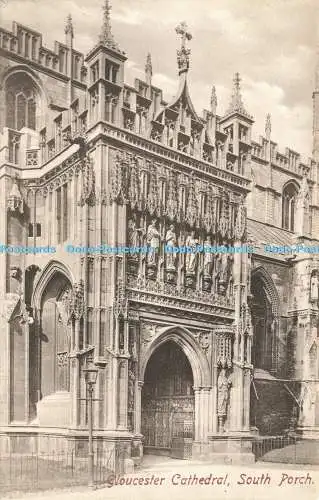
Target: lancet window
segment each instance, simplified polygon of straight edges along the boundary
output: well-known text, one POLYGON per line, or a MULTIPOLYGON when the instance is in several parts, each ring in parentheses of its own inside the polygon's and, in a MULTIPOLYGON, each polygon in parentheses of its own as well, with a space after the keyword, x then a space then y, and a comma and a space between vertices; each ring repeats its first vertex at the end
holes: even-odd
POLYGON ((28 75, 22 75, 20 73, 10 76, 6 83, 6 123, 7 127, 17 130, 27 127, 34 130, 36 129, 36 118, 37 96, 33 82, 28 75))

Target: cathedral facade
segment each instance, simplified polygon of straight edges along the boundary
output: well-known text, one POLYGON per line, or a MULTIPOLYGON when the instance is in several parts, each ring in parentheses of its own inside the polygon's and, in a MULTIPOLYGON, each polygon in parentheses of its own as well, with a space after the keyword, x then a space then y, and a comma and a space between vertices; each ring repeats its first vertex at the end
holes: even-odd
POLYGON ((1 230, 0 277, 2 346, 0 352, 0 447, 1 453, 64 450, 85 453, 88 428, 86 387, 83 370, 92 362, 98 371, 94 395, 94 443, 101 450, 124 450, 129 461, 139 462, 145 452, 178 455, 182 441, 184 455, 210 460, 253 461, 252 444, 256 437, 282 435, 292 432, 311 440, 319 436, 318 308, 319 243, 319 70, 314 95, 314 156, 306 164, 292 148, 280 153, 271 135, 271 118, 266 116, 265 135, 257 142, 252 139, 253 121, 242 100, 239 75, 235 74, 229 107, 223 115, 217 114, 217 97, 213 87, 208 108, 200 117, 193 106, 188 88, 191 36, 184 22, 175 29, 181 41, 177 54, 178 90, 173 102, 165 103, 161 90, 152 84, 152 57, 147 55, 144 80, 136 79, 134 87, 124 83, 126 56, 111 33, 109 1, 104 2, 102 31, 95 47, 85 56, 74 49, 74 33, 71 16, 66 22, 64 43, 56 42, 53 50, 44 47, 41 34, 15 22, 11 32, 0 28, 0 142, 1 230), (181 252, 183 246, 199 251, 181 252), (149 251, 130 251, 132 247, 149 251))

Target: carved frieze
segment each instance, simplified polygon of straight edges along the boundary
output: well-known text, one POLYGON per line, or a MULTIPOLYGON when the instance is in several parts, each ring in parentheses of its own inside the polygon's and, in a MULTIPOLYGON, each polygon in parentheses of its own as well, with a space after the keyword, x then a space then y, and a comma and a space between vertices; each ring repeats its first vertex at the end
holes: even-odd
POLYGON ((117 283, 116 292, 116 297, 114 302, 114 306, 113 308, 115 317, 117 317, 121 316, 125 318, 127 318, 128 306, 128 300, 126 296, 124 283, 122 279, 119 279, 117 283))
POLYGON ((113 157, 112 162, 111 185, 111 201, 116 201, 121 204, 127 203, 128 199, 129 173, 130 159, 132 158, 126 153, 121 151, 117 151, 113 157))
POLYGON ((88 155, 82 160, 83 165, 82 166, 82 190, 80 199, 79 203, 82 207, 85 204, 91 205, 91 206, 95 204, 96 200, 95 185, 95 175, 93 161, 88 155))
POLYGON ((76 320, 81 319, 83 315, 85 310, 84 291, 84 284, 82 280, 81 280, 73 285, 73 289, 69 297, 69 306, 65 302, 65 307, 68 307, 68 313, 69 321, 72 317, 76 320))
POLYGON ((159 195, 158 197, 159 191, 158 192, 157 174, 156 169, 154 165, 152 165, 150 170, 149 177, 149 183, 148 194, 146 200, 146 209, 149 213, 151 216, 155 216, 159 215, 160 211, 158 210, 160 209, 159 204, 159 195))
POLYGON ((185 221, 192 227, 197 227, 198 225, 198 219, 199 215, 198 208, 198 198, 196 190, 195 179, 194 175, 193 174, 190 178, 189 183, 189 190, 185 221))
POLYGON ((141 191, 140 180, 139 163, 136 157, 132 157, 131 163, 130 174, 129 190, 128 194, 130 206, 132 210, 141 210, 141 191))
POLYGON ((222 368, 232 368, 232 360, 233 356, 232 347, 234 333, 234 329, 231 325, 230 327, 219 327, 214 330, 214 333, 216 341, 216 357, 215 359, 216 365, 222 368))
POLYGON ((165 208, 164 206, 165 213, 169 220, 173 221, 176 220, 178 213, 178 196, 177 183, 176 172, 170 171, 168 175, 168 193, 167 200, 165 208))
POLYGON ((246 235, 246 222, 247 216, 246 209, 244 205, 242 200, 238 207, 235 221, 234 234, 235 239, 240 241, 244 239, 246 235))

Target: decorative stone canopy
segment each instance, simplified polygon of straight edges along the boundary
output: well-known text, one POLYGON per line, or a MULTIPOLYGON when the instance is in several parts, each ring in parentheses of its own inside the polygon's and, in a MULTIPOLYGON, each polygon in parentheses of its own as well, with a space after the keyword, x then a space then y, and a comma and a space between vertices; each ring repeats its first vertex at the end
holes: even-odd
POLYGON ((18 186, 17 179, 18 178, 16 178, 13 183, 10 193, 8 197, 8 211, 11 212, 18 212, 22 214, 23 214, 24 210, 23 203, 23 199, 18 186))

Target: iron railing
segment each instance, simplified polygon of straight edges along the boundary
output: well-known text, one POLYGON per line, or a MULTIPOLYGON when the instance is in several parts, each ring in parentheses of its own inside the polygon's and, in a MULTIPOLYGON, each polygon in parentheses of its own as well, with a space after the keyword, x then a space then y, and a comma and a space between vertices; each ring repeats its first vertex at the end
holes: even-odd
MULTIPOLYGON (((80 486, 85 486, 89 483, 88 468, 88 457, 78 456, 74 452, 66 453, 55 453, 46 454, 35 453, 26 455, 25 454, 11 453, 0 456, 0 488, 1 492, 21 491, 21 492, 53 489, 80 486)), ((99 450, 95 451, 94 458, 94 482, 97 486, 107 484, 111 475, 124 473, 124 460, 126 458, 126 452, 117 448, 107 451, 99 450)))
POLYGON ((290 455, 292 457, 293 463, 297 463, 297 444, 299 440, 300 442, 300 437, 291 435, 285 436, 269 436, 257 437, 253 442, 253 452, 255 455, 256 460, 263 460, 263 457, 268 453, 274 450, 284 448, 288 446, 292 447, 290 455))

